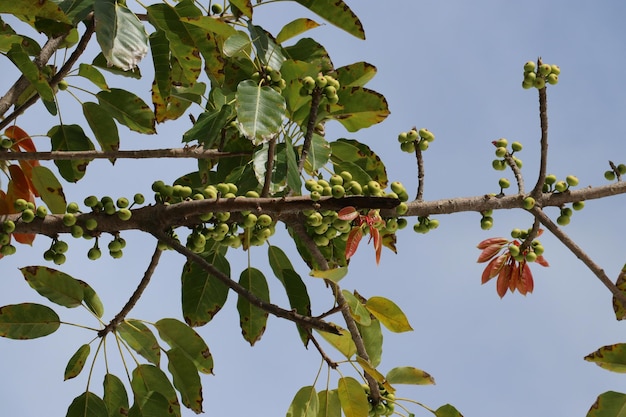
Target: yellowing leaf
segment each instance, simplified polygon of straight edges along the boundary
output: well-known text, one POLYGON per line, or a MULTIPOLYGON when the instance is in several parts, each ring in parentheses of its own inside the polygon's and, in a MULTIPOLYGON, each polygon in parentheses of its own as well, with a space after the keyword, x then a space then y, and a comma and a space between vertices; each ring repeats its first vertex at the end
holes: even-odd
POLYGON ((290 405, 286 415, 288 417, 317 417, 318 413, 318 399, 314 386, 306 386, 299 389, 290 405))
POLYGON ((626 344, 624 343, 604 346, 592 353, 586 356, 584 359, 590 362, 595 362, 598 366, 611 371, 621 373, 626 373, 626 344))
POLYGON ((346 417, 362 417, 368 415, 369 405, 365 391, 359 382, 355 379, 351 377, 341 377, 338 382, 338 393, 341 404, 341 407, 346 417))
POLYGON ((311 276, 319 278, 327 279, 336 283, 340 281, 344 277, 345 277, 348 271, 348 267, 339 267, 335 268, 326 270, 311 270, 310 275, 311 276))
POLYGON ((317 332, 329 343, 345 356, 349 358, 356 354, 356 347, 353 341, 350 333, 345 329, 339 328, 339 326, 335 326, 340 329, 340 334, 338 335, 320 331, 317 332))
POLYGON ((413 330, 409 323, 407 318, 400 308, 393 302, 387 298, 375 296, 368 299, 366 303, 366 308, 388 329, 393 332, 403 332, 413 330))
POLYGON ((397 367, 388 372, 386 376, 388 382, 394 384, 428 385, 435 384, 434 378, 426 372, 413 367, 406 366, 404 367, 397 367))
POLYGON ((86 360, 90 353, 90 344, 84 344, 78 349, 70 359, 66 367, 64 375, 64 381, 75 377, 80 374, 85 364, 86 360))

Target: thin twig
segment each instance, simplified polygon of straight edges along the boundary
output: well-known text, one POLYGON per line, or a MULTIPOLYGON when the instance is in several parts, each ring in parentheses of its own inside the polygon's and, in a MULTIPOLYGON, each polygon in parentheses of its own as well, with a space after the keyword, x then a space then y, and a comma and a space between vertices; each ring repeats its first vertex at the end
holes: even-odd
POLYGON ((602 268, 598 265, 566 234, 539 208, 535 207, 531 211, 534 216, 556 237, 578 258, 588 267, 591 271, 611 292, 615 298, 619 300, 622 304, 626 305, 626 294, 618 289, 617 287, 606 274, 602 268))
POLYGON ((318 88, 315 88, 312 93, 311 109, 309 113, 309 119, 307 123, 306 131, 303 144, 300 158, 298 166, 298 171, 301 172, 303 170, 305 162, 307 158, 312 141, 312 137, 317 123, 318 108, 322 97, 322 90, 318 88))
POLYGON ((110 323, 97 333, 99 337, 104 337, 110 332, 115 330, 122 322, 138 301, 149 283, 159 261, 162 251, 157 246, 153 254, 150 262, 146 270, 142 279, 128 301, 117 315, 112 319, 110 323))
POLYGON ((317 340, 313 335, 310 335, 310 339, 313 343, 322 357, 323 360, 327 363, 330 368, 335 369, 337 368, 338 364, 335 362, 329 357, 326 354, 317 340))
POLYGON ((222 282, 232 290, 245 299, 251 304, 265 311, 278 317, 286 319, 301 325, 305 328, 313 328, 335 334, 339 334, 337 327, 332 324, 314 317, 302 315, 292 310, 287 310, 261 299, 219 270, 199 255, 193 252, 181 244, 162 230, 151 229, 153 230, 144 230, 169 246, 176 251, 184 256, 190 261, 195 263, 222 282))
MULTIPOLYGON (((548 127, 547 104, 547 98, 546 87, 539 89, 539 110, 541 134, 541 138, 540 142, 541 146, 541 156, 539 174, 537 182, 530 195, 535 198, 541 194, 542 192, 547 170, 548 146, 548 127)), ((539 57, 537 65, 539 67, 543 63, 539 57)))
POLYGON ((418 201, 422 201, 423 197, 424 187, 425 172, 422 149, 420 149, 417 141, 415 141, 415 153, 417 164, 418 174, 417 179, 418 177, 418 185, 415 200, 418 201))

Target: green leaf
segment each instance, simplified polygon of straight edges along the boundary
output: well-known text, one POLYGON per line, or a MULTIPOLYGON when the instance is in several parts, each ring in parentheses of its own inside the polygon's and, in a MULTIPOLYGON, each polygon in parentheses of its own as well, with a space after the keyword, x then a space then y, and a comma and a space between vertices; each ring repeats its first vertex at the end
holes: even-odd
POLYGON ((319 409, 316 417, 341 417, 341 402, 340 402, 337 389, 332 390, 326 390, 318 392, 318 399, 319 409))
POLYGON ((356 354, 356 347, 348 330, 335 326, 339 329, 339 334, 335 334, 319 331, 318 332, 326 341, 334 347, 341 353, 349 359, 356 354))
POLYGON ((252 17, 252 12, 253 10, 252 5, 250 0, 229 0, 229 1, 233 7, 234 6, 245 16, 251 19, 252 17))
POLYGON ((359 356, 356 357, 358 363, 362 367, 364 371, 376 380, 382 388, 386 389, 389 392, 394 394, 395 390, 386 379, 385 376, 380 373, 371 362, 368 361, 359 356))
POLYGON ((46 306, 32 303, 21 303, 23 304, 7 305, 0 308, 0 337, 22 340, 38 338, 49 335, 57 330, 60 325, 60 320, 57 314, 53 310, 46 306))
POLYGON ((62 186, 51 170, 43 166, 39 165, 37 166, 33 166, 31 179, 40 196, 52 214, 64 214, 67 205, 62 186))
POLYGON ((276 43, 271 35, 259 26, 253 25, 249 22, 248 27, 255 49, 257 58, 263 65, 267 65, 275 70, 280 70, 283 63, 286 59, 285 55, 281 47, 276 43))
POLYGON ((307 155, 306 164, 306 168, 308 172, 315 172, 327 164, 331 156, 331 149, 330 145, 323 136, 314 133, 312 136, 311 146, 307 155))
POLYGON ((55 20, 66 23, 70 23, 69 19, 57 3, 46 1, 4 1, 0 3, 0 14, 9 14, 33 17, 38 17, 55 20))
MULTIPOLYGON (((225 303, 229 292, 228 288, 222 281, 203 270, 200 266, 195 263, 188 262, 183 266, 182 279, 182 305, 183 315, 186 323, 193 327, 203 326, 207 323, 218 313, 225 303)), ((230 266, 226 258, 221 255, 216 253, 212 253, 204 258, 225 275, 230 276, 230 266)))
POLYGON ((159 332, 159 336, 172 348, 176 348, 182 354, 186 355, 188 359, 192 361, 199 371, 207 374, 211 374, 213 369, 213 361, 212 356, 206 343, 191 327, 184 323, 172 318, 165 318, 156 322, 155 326, 159 332))
POLYGON ((428 385, 435 384, 434 378, 426 372, 416 368, 407 366, 402 367, 397 367, 390 370, 386 376, 388 382, 392 384, 428 385))
POLYGON ((600 348, 594 352, 586 356, 584 359, 590 362, 594 362, 599 366, 610 371, 621 373, 626 373, 626 343, 618 343, 620 344, 608 345, 600 348))
MULTIPOLYGON (((268 250, 268 257, 270 265, 275 275, 283 285, 287 294, 291 308, 300 314, 309 316, 311 313, 311 304, 307 289, 301 277, 294 269, 286 254, 278 246, 269 245, 268 250)), ((307 330, 298 325, 297 327, 305 347, 309 339, 309 334, 307 330)))
POLYGON ((99 318, 102 318, 104 311, 104 307, 101 300, 93 288, 88 284, 81 280, 77 280, 83 288, 84 297, 83 301, 88 309, 99 318))
POLYGON ((351 377, 341 377, 338 382, 338 395, 341 403, 341 407, 346 417, 362 417, 368 415, 369 409, 369 405, 365 391, 359 382, 355 379, 351 377))
POLYGON ((46 75, 44 74, 30 58, 28 54, 20 44, 12 44, 11 48, 7 53, 7 55, 10 59, 22 73, 35 89, 42 99, 47 102, 53 107, 49 109, 50 114, 56 115, 56 106, 54 103, 54 98, 55 94, 48 82, 46 75))
POLYGON ((181 17, 178 9, 165 4, 155 4, 147 7, 147 13, 150 23, 160 30, 164 32, 169 41, 171 54, 178 60, 183 69, 183 73, 187 82, 192 83, 196 81, 201 72, 202 64, 199 51, 195 43, 192 35, 189 31, 189 27, 179 20, 181 17))
POLYGON ((323 270, 317 270, 315 269, 311 270, 310 275, 311 276, 318 278, 326 279, 332 281, 336 283, 346 276, 348 271, 348 267, 338 267, 333 269, 323 270))
POLYGON ((336 73, 337 73, 336 78, 342 87, 363 86, 375 76, 377 71, 376 67, 366 62, 358 62, 356 63, 337 68, 336 73))
POLYGON ((222 36, 223 38, 227 38, 237 33, 237 30, 230 25, 220 20, 210 16, 195 16, 191 17, 187 16, 183 16, 179 19, 183 22, 201 28, 207 32, 222 36))
POLYGON ((84 289, 80 282, 76 279, 60 271, 51 268, 40 266, 28 266, 20 269, 28 284, 41 295, 51 301, 57 304, 68 308, 72 308, 80 306, 84 298, 84 289))
POLYGON ((366 308, 388 329, 393 332, 404 332, 413 330, 408 321, 405 315, 399 307, 392 301, 383 297, 375 297, 377 296, 368 298, 366 304, 366 308))
MULTIPOLYGON (((51 128, 47 134, 51 139, 53 151, 81 151, 94 150, 94 146, 88 137, 84 133, 83 129, 78 125, 58 125, 51 128)), ((85 174, 87 165, 92 159, 80 159, 78 160, 56 160, 55 165, 57 166, 62 177, 69 182, 75 182, 81 179, 85 174)))
POLYGON ((82 106, 84 115, 95 137, 103 151, 114 151, 118 150, 120 141, 117 126, 112 116, 101 106, 94 102, 84 102, 82 106))
POLYGON ((342 290, 342 294, 343 294, 350 309, 351 314, 357 323, 368 327, 371 323, 370 313, 355 295, 346 290, 342 290))
POLYGON ((445 404, 437 409, 435 412, 435 416, 438 417, 463 417, 461 413, 453 406, 449 404, 445 404))
MULTIPOLYGON (((379 156, 375 153, 366 145, 354 140, 342 138, 330 143, 331 151, 332 152, 331 159, 335 166, 335 172, 338 173, 345 169, 351 173, 355 181, 360 181, 369 178, 380 183, 382 189, 387 186, 388 180, 385 166, 379 156)), ((367 183, 368 180, 363 183, 367 183)))
POLYGON ((371 323, 367 326, 356 323, 362 338, 371 363, 375 368, 381 363, 382 354, 383 336, 380 322, 376 319, 371 319, 371 323))
POLYGON ((202 395, 202 387, 199 374, 195 364, 189 358, 186 352, 181 351, 179 348, 173 348, 166 352, 168 359, 168 368, 173 378, 174 385, 180 394, 183 405, 192 410, 197 414, 202 413, 202 404, 203 400, 202 395))
POLYGON ((287 412, 287 417, 317 417, 318 413, 318 399, 315 388, 312 386, 306 386, 299 389, 291 403, 287 412))
POLYGON ((106 406, 102 399, 95 394, 87 391, 75 398, 70 405, 67 412, 66 417, 108 417, 108 414, 106 406))
POLYGON ((207 111, 200 114, 194 126, 183 135, 183 142, 188 142, 196 140, 203 145, 205 149, 210 149, 215 147, 218 145, 221 138, 222 130, 232 115, 234 109, 229 105, 225 105, 221 107, 219 111, 207 111))
POLYGON ((160 349, 157 340, 152 331, 141 322, 137 320, 126 320, 117 327, 117 331, 122 339, 135 351, 151 363, 158 366, 160 362, 160 349))
POLYGON ((276 42, 280 44, 307 31, 315 28, 319 26, 319 23, 307 18, 298 18, 289 23, 282 28, 278 34, 276 38, 276 42))
POLYGON ((318 15, 337 27, 360 39, 365 39, 365 33, 361 22, 344 1, 340 0, 294 0, 318 15))
MULTIPOLYGON (((238 296, 237 307, 240 318, 240 325, 244 339, 252 346, 260 339, 266 328, 268 313, 258 307, 254 306, 242 296, 238 296)), ((239 283, 258 298, 269 303, 269 290, 266 279, 261 271, 250 267, 241 272, 239 283)))
POLYGON ((142 364, 133 369, 131 385, 136 402, 142 410, 144 416, 172 416, 181 417, 180 407, 176 393, 172 385, 163 371, 154 365, 146 364, 142 364), (159 412, 154 414, 148 413, 148 410, 159 412), (154 392, 159 395, 153 396, 154 392))
POLYGON ((96 29, 96 37, 108 64, 126 71, 134 69, 148 51, 148 36, 142 23, 135 14, 124 5, 114 0, 99 0, 94 2, 94 17, 97 22, 96 29))
MULTIPOLYGON (((613 391, 608 391, 596 397, 597 399, 588 412, 586 417, 622 417, 626 415, 626 394, 613 391)), ((449 416, 441 416, 445 417, 449 416)))
POLYGON ((127 392, 123 382, 115 375, 108 373, 104 375, 103 388, 103 399, 108 411, 108 417, 128 417, 129 404, 127 392))
POLYGON ((170 93, 171 85, 170 46, 170 44, 164 31, 158 30, 149 35, 149 40, 155 73, 155 82, 158 88, 160 95, 165 98, 169 97, 170 93))
POLYGON ((66 366, 64 374, 64 380, 72 379, 73 378, 80 374, 90 353, 90 344, 83 344, 72 356, 66 366))
POLYGON ((241 132, 256 145, 266 142, 273 138, 279 133, 286 108, 285 101, 282 95, 271 88, 267 86, 260 86, 251 80, 247 80, 240 83, 237 88, 237 101, 236 106, 237 114, 237 118, 241 132))
POLYGON ((79 68, 78 75, 85 78, 101 89, 104 90, 108 90, 109 88, 104 77, 101 72, 92 65, 85 63, 80 63, 79 68))
POLYGON ((131 92, 121 89, 112 88, 108 91, 101 91, 96 94, 99 102, 103 109, 110 113, 118 122, 137 132, 147 134, 152 134, 156 133, 155 126, 155 117, 153 112, 143 100, 131 92))
POLYGON ((99 68, 107 71, 113 74, 119 75, 130 78, 139 79, 141 78, 141 72, 139 67, 127 71, 123 69, 113 65, 109 65, 103 53, 99 53, 92 62, 92 65, 99 68))
POLYGON ((252 45, 251 39, 243 32, 237 32, 226 39, 223 46, 223 52, 225 56, 230 57, 236 57, 247 58, 251 55, 252 45))
POLYGON ((298 168, 298 163, 293 145, 290 138, 285 138, 284 148, 286 156, 287 174, 287 183, 290 190, 295 190, 298 194, 302 187, 302 182, 298 168))
POLYGON ((330 108, 329 117, 335 119, 340 123, 350 132, 355 132, 381 122, 390 114, 387 101, 383 95, 377 92, 361 87, 354 86, 352 87, 341 87, 337 93, 339 97, 339 105, 330 108))

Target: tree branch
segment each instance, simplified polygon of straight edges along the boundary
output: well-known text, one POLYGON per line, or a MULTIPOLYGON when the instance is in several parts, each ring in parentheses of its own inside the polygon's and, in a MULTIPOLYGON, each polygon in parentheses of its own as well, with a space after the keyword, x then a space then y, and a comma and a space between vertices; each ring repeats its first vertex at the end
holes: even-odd
POLYGON ((197 264, 203 269, 221 281, 232 290, 245 299, 253 305, 275 316, 289 320, 306 328, 314 328, 323 331, 335 334, 339 334, 339 330, 332 324, 314 317, 302 315, 292 310, 287 310, 259 298, 241 285, 216 268, 199 255, 193 252, 181 244, 162 230, 153 228, 143 230, 151 234, 159 240, 165 243, 179 253, 186 257, 188 260, 197 264))
MULTIPOLYGON (((531 193, 534 198, 542 193, 543 187, 545 180, 547 168, 548 146, 548 127, 547 104, 547 98, 546 87, 539 90, 539 110, 541 134, 541 138, 540 142, 541 146, 541 155, 539 175, 536 184, 531 193)), ((538 58, 537 67, 541 66, 542 64, 541 58, 538 58)))
POLYGON ((313 135, 317 121, 318 109, 322 96, 322 90, 316 87, 312 93, 311 109, 309 115, 309 119, 307 123, 306 131, 301 153, 300 159, 298 165, 298 171, 301 172, 304 167, 305 162, 308 155, 312 140, 313 135))
POLYGON ((274 162, 276 142, 276 138, 272 138, 268 143, 268 148, 267 153, 268 157, 266 167, 266 173, 262 191, 261 193, 261 197, 268 197, 271 185, 272 177, 274 166, 274 162))
POLYGON ((138 301, 149 283, 158 263, 162 252, 157 246, 153 254, 149 265, 143 277, 138 286, 122 309, 111 321, 108 325, 97 333, 99 337, 103 337, 110 332, 115 330, 122 322, 138 301))
POLYGON ((138 159, 161 158, 183 158, 206 159, 250 155, 250 152, 223 152, 211 149, 205 149, 199 146, 192 146, 183 148, 155 149, 133 150, 101 151, 92 150, 90 151, 60 151, 24 152, 0 151, 0 160, 71 160, 94 159, 138 159))

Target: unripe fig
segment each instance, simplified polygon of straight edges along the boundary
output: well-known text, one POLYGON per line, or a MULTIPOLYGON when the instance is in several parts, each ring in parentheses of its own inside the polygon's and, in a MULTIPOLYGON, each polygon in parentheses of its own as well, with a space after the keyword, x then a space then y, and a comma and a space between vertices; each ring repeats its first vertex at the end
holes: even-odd
POLYGON ((534 252, 532 251, 528 251, 525 255, 525 260, 528 262, 533 262, 537 259, 538 255, 534 252))
POLYGON ((312 201, 316 201, 320 200, 321 196, 322 196, 320 192, 316 191, 312 191, 310 194, 310 197, 312 201))
POLYGON ((567 184, 566 182, 561 180, 562 181, 557 181, 554 186, 555 190, 559 192, 563 192, 567 190, 567 184))
POLYGON ((221 5, 217 3, 213 3, 211 6, 211 12, 214 14, 221 14, 223 11, 223 9, 221 5))
POLYGON ((573 175, 569 175, 566 177, 566 181, 569 186, 573 187, 578 185, 579 181, 577 177, 573 175))
POLYGON ((325 235, 315 235, 313 238, 314 241, 317 246, 324 247, 329 245, 330 241, 325 235))
POLYGON ((128 207, 129 203, 129 201, 128 199, 124 197, 121 197, 117 199, 116 204, 118 208, 124 208, 128 207))
POLYGON ((521 143, 516 141, 511 144, 511 147, 513 151, 517 152, 521 151, 523 147, 521 143))
POLYGON ((24 199, 19 198, 14 201, 14 207, 18 212, 26 210, 28 207, 28 202, 24 199))
POLYGON ((75 224, 71 226, 70 235, 75 238, 79 238, 83 237, 84 232, 82 228, 78 225, 75 224))
POLYGON ((544 76, 546 76, 550 74, 552 69, 550 64, 543 64, 539 66, 538 73, 544 76))
POLYGON ((106 204, 104 204, 104 212, 109 215, 111 215, 115 214, 117 210, 113 202, 106 202, 106 204))
POLYGON ((57 86, 59 90, 63 91, 67 90, 68 86, 69 86, 67 81, 64 79, 58 82, 57 86))
POLYGON ((501 178, 499 181, 499 186, 503 189, 509 188, 510 186, 510 182, 509 180, 505 178, 501 178))
POLYGON ((414 142, 409 142, 411 141, 407 142, 401 143, 400 147, 403 152, 412 153, 416 152, 415 151, 415 146, 414 142))
POLYGON ((12 233, 15 229, 15 224, 12 220, 8 220, 8 219, 4 221, 2 225, 2 230, 6 233, 12 233))
POLYGON ((339 99, 338 95, 334 94, 336 95, 327 95, 326 97, 327 101, 331 104, 337 104, 339 100, 339 99))
POLYGON ((21 216, 21 220, 25 223, 29 223, 33 221, 35 217, 35 214, 33 210, 29 209, 25 209, 24 211, 23 209, 21 216))
POLYGON ((13 142, 11 139, 7 138, 2 138, 2 140, 0 142, 0 147, 2 147, 4 149, 9 149, 13 146, 13 142))
POLYGON ((535 79, 534 83, 534 87, 538 89, 542 89, 545 88, 545 83, 546 85, 545 79, 541 77, 539 77, 535 79))
POLYGON ((78 213, 80 209, 79 208, 78 204, 75 202, 71 202, 67 205, 66 210, 66 212, 69 213, 78 213))
POLYGON ((85 206, 92 208, 98 205, 99 201, 97 197, 93 195, 89 195, 91 196, 86 197, 84 201, 85 206))
POLYGON ((96 230, 98 225, 97 220, 93 218, 90 218, 85 221, 85 228, 90 231, 92 231, 96 230))
POLYGON ((496 147, 495 155, 500 158, 504 157, 507 153, 507 149, 504 147, 498 147, 497 149, 496 147))
POLYGON ((47 208, 44 206, 38 206, 35 213, 37 217, 42 218, 44 218, 48 213, 47 208))
POLYGON ((515 245, 516 244, 512 244, 508 246, 508 249, 511 256, 515 257, 519 255, 520 254, 520 250, 519 246, 515 245))
POLYGON ((488 230, 492 228, 493 224, 493 218, 488 216, 482 218, 480 223, 482 231, 483 230, 488 230))
POLYGON ((529 84, 533 85, 536 78, 536 73, 534 72, 526 72, 524 75, 524 82, 531 83, 529 84))
POLYGON ((558 80, 558 75, 554 74, 549 74, 551 75, 548 75, 546 80, 550 85, 554 85, 558 84, 559 78, 558 80))
POLYGON ((53 262, 57 265, 61 265, 65 263, 66 259, 66 257, 64 254, 60 253, 55 253, 53 258, 53 262))
POLYGON ((533 241, 533 249, 534 253, 538 256, 541 256, 544 252, 545 251, 544 247, 540 244, 535 245, 533 241))
POLYGON ((413 129, 412 129, 407 132, 406 131, 406 136, 407 140, 412 141, 414 141, 418 139, 419 135, 417 130, 413 129))
POLYGON ((610 170, 606 170, 608 171, 605 171, 604 176, 606 179, 610 181, 615 180, 616 176, 614 172, 610 170))
POLYGON ((526 210, 530 210, 534 207, 536 202, 534 198, 529 196, 529 197, 524 198, 523 202, 523 206, 526 210))
POLYGON ((398 141, 399 143, 403 143, 409 141, 408 137, 408 133, 406 132, 401 132, 398 136, 398 141))
POLYGON ((121 220, 126 221, 130 219, 132 215, 132 211, 126 208, 122 208, 117 212, 118 216, 121 220))
POLYGON ((92 260, 96 260, 100 258, 101 256, 101 250, 97 247, 93 247, 89 249, 87 255, 88 259, 92 260))
POLYGON ((315 83, 318 88, 323 89, 328 83, 328 81, 324 76, 320 75, 315 79, 315 83))
POLYGON ((348 171, 341 171, 339 175, 341 176, 345 184, 346 183, 353 180, 353 178, 351 173, 348 171))
POLYGON ((64 225, 68 227, 69 227, 73 226, 76 222, 76 217, 75 215, 70 213, 67 213, 63 215, 63 219, 62 220, 64 225))
POLYGON ((345 188, 341 185, 334 185, 332 188, 332 196, 335 198, 340 198, 344 197, 345 193, 345 188))
POLYGON ((498 147, 504 147, 506 148, 508 144, 508 140, 504 138, 501 138, 495 141, 495 146, 498 147))
POLYGON ((568 207, 565 207, 561 209, 561 215, 564 215, 570 217, 574 214, 573 213, 572 209, 568 207))
POLYGON ((421 151, 425 151, 428 149, 429 145, 429 141, 425 140, 421 140, 420 142, 419 140, 418 146, 421 151))
POLYGON ((529 89, 534 87, 534 81, 526 81, 525 79, 522 83, 522 88, 525 89, 529 89))
POLYGON ((351 194, 357 195, 361 195, 363 194, 363 190, 361 184, 353 180, 348 183, 351 194))
POLYGON ((256 224, 258 219, 256 215, 252 213, 250 213, 244 218, 243 223, 243 227, 246 228, 250 228, 255 226, 256 224))
POLYGON ((577 201, 572 204, 572 208, 577 211, 581 210, 583 209, 585 204, 584 201, 577 201))
POLYGON ((217 220, 221 222, 225 222, 229 220, 230 216, 230 212, 218 212, 214 214, 214 215, 217 220))
POLYGON ((514 157, 513 158, 513 159, 517 167, 521 169, 523 165, 522 160, 518 158, 514 157))
POLYGON ((557 179, 556 175, 552 174, 548 174, 547 176, 546 174, 545 180, 544 180, 546 184, 551 185, 555 183, 557 179))
POLYGON ((507 166, 506 161, 498 159, 494 159, 492 162, 492 166, 495 170, 500 171, 501 171, 505 170, 507 166))
POLYGON ((405 202, 401 202, 397 207, 396 205, 396 213, 399 215, 405 215, 408 210, 408 206, 405 202))
POLYGON ((259 198, 260 196, 260 195, 257 191, 253 190, 250 190, 245 193, 245 197, 250 198, 259 198))
POLYGON ((122 257, 123 255, 123 251, 121 250, 119 251, 109 251, 109 255, 114 259, 118 259, 122 257))
POLYGON ((11 235, 3 232, 0 232, 0 246, 4 246, 9 244, 11 240, 11 235))
POLYGON ((400 193, 405 192, 406 192, 406 190, 404 186, 401 182, 397 181, 395 181, 390 184, 392 191, 399 195, 400 193))
POLYGON ((616 167, 621 176, 622 175, 626 174, 626 164, 620 164, 616 167))
POLYGON ((439 225, 439 220, 435 219, 429 219, 427 225, 430 230, 433 230, 440 226, 439 225))
POLYGON ((535 70, 536 69, 536 65, 534 61, 527 61, 524 65, 524 71, 526 72, 530 72, 535 70))
POLYGON ((569 224, 571 220, 571 217, 569 216, 561 215, 557 217, 557 224, 564 226, 569 224))

